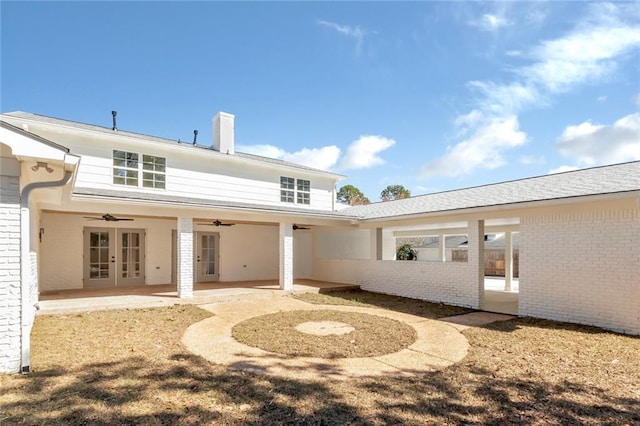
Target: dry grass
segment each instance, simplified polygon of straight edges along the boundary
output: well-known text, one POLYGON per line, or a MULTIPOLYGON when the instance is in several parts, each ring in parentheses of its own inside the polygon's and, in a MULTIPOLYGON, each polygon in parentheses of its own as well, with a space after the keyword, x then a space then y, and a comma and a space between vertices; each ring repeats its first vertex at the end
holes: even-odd
POLYGON ((412 344, 416 339, 416 332, 411 326, 388 318, 361 313, 324 310, 312 311, 296 311, 282 312, 255 317, 240 323, 233 327, 233 337, 242 343, 272 352, 293 356, 329 358, 348 358, 377 356, 397 352, 412 344), (341 335, 318 336, 299 332, 295 327, 302 323, 315 321, 336 321, 351 325, 355 330, 347 334, 341 335))
MULTIPOLYGON (((370 425, 395 424, 640 424, 640 339, 607 332, 597 329, 536 320, 520 319, 467 330, 465 334, 471 343, 470 353, 462 362, 442 371, 411 378, 396 377, 366 378, 343 381, 305 381, 243 373, 209 363, 188 353, 181 345, 180 338, 188 325, 209 315, 193 305, 169 308, 102 312, 60 317, 37 317, 33 338, 33 373, 27 376, 0 376, 0 424, 92 424, 176 424, 189 425, 212 424, 347 424, 370 425)), ((405 310, 415 309, 416 301, 405 299, 405 310)))
POLYGON ((382 308, 427 318, 438 318, 462 314, 474 311, 469 309, 402 297, 369 292, 361 290, 348 290, 323 294, 315 293, 303 293, 292 296, 299 300, 314 304, 325 305, 340 305, 373 307, 382 308))

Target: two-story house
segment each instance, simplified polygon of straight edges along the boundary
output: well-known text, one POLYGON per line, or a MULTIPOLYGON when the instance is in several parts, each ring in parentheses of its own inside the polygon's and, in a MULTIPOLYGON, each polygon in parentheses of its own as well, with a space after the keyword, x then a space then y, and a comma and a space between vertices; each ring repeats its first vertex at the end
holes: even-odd
POLYGON ((485 233, 505 234, 505 284, 512 280, 513 233, 519 233, 519 288, 514 314, 594 325, 627 333, 640 335, 640 161, 463 189, 362 206, 337 208, 336 185, 345 176, 290 163, 235 151, 233 114, 219 113, 213 119, 213 141, 182 142, 124 131, 116 125, 103 127, 20 112, 0 114, 0 371, 29 371, 29 338, 39 292, 174 283, 179 297, 193 297, 194 283, 275 280, 287 291, 298 278, 356 284, 367 290, 480 309, 491 309, 484 274, 485 233), (428 236, 438 243, 437 257, 426 261, 395 261, 396 238, 428 236), (464 262, 455 262, 446 256, 446 238, 464 234, 468 251, 464 262))

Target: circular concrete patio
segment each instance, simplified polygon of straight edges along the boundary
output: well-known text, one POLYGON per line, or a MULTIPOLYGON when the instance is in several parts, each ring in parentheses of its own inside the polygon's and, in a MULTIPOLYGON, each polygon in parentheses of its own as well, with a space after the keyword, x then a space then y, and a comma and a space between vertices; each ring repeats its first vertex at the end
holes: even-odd
POLYGON ((189 350, 213 363, 226 365, 232 368, 266 374, 294 377, 298 379, 346 379, 365 376, 396 375, 418 375, 447 367, 464 358, 469 348, 468 341, 454 324, 382 309, 365 307, 325 305, 314 305, 288 297, 278 297, 271 299, 258 299, 201 305, 205 309, 213 313, 212 317, 194 324, 187 329, 182 340, 189 350), (232 336, 233 326, 249 318, 266 314, 292 310, 315 310, 319 309, 363 313, 385 317, 408 324, 416 330, 417 340, 405 349, 386 355, 364 358, 344 358, 334 359, 307 357, 291 357, 248 346, 238 342, 232 336))

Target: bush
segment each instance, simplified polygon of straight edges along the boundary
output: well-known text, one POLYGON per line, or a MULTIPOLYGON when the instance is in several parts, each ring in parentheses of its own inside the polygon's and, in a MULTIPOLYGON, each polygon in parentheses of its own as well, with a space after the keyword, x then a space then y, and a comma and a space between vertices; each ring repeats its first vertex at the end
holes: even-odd
POLYGON ((417 258, 417 254, 415 250, 413 250, 410 244, 402 244, 397 250, 396 255, 396 259, 399 260, 416 260, 417 258))

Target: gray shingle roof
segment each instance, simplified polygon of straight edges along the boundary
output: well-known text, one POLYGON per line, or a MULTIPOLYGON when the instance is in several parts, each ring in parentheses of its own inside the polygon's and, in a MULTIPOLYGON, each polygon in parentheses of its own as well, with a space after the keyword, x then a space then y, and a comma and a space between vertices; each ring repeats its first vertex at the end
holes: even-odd
MULTIPOLYGON (((90 131, 113 135, 114 131, 108 127, 89 124, 67 120, 31 113, 20 111, 16 111, 2 114, 9 117, 21 118, 51 124, 67 126, 90 131)), ((273 164, 318 173, 322 173, 332 177, 345 178, 346 176, 298 164, 252 154, 244 153, 236 151, 233 155, 237 157, 265 163, 273 164)), ((196 149, 218 152, 211 147, 199 145, 193 145, 188 142, 179 142, 175 140, 168 139, 155 136, 126 131, 118 129, 116 134, 132 137, 149 141, 175 145, 179 143, 185 146, 192 146, 196 149)))
POLYGON ((585 196, 640 191, 640 161, 625 163, 579 170, 462 189, 430 194, 399 200, 352 207, 342 210, 344 214, 357 216, 363 219, 374 219, 426 213, 442 212, 480 207, 500 206, 527 202, 566 199, 585 196))

